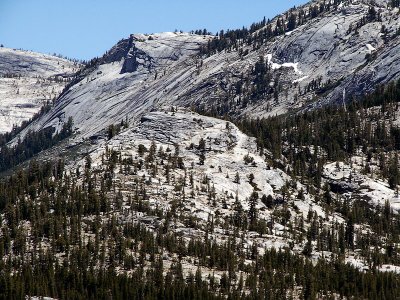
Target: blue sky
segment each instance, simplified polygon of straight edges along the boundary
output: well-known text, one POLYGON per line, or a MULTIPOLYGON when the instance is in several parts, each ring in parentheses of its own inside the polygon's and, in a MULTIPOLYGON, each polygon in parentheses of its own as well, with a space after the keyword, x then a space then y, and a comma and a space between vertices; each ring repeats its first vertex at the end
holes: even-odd
POLYGON ((7 47, 14 48, 21 48, 46 53, 58 53, 72 58, 89 59, 101 55, 118 41, 132 33, 149 33, 179 30, 188 31, 196 29, 205 28, 214 33, 222 29, 235 29, 261 20, 264 16, 270 18, 294 6, 304 4, 307 0, 204 0, 200 1, 184 0, 92 0, 0 0, 0 43, 7 47))

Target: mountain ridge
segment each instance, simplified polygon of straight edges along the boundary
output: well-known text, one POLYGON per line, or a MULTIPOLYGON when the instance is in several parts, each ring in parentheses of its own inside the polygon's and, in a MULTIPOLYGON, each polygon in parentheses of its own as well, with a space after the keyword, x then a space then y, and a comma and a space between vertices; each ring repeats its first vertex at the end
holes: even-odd
POLYGON ((137 34, 121 40, 102 57, 98 59, 80 75, 79 80, 61 95, 52 111, 29 128, 35 130, 49 126, 57 128, 70 116, 76 118, 76 128, 81 134, 88 128, 89 132, 82 134, 87 137, 101 131, 113 122, 117 123, 125 118, 136 119, 145 111, 161 105, 193 106, 198 107, 204 106, 216 111, 221 115, 227 113, 233 116, 263 117, 335 103, 348 102, 373 89, 376 85, 397 79, 399 38, 396 34, 399 20, 398 8, 384 7, 389 2, 342 1, 312 18, 313 7, 324 7, 321 1, 314 1, 276 17, 268 24, 251 34, 255 40, 249 44, 239 40, 235 46, 210 55, 202 55, 198 53, 199 48, 209 47, 210 41, 221 38, 183 33, 137 34), (257 42, 260 35, 265 33, 268 27, 275 32, 279 24, 284 28, 288 26, 287 20, 292 14, 298 22, 306 18, 305 24, 300 23, 291 31, 285 29, 283 33, 261 43, 257 42), (105 106, 113 117, 107 118, 101 110, 97 112, 95 107, 105 106), (104 127, 92 125, 96 120, 103 120, 104 127), (147 91, 141 91, 141 86, 145 87, 147 91), (110 99, 116 99, 114 104, 110 99))

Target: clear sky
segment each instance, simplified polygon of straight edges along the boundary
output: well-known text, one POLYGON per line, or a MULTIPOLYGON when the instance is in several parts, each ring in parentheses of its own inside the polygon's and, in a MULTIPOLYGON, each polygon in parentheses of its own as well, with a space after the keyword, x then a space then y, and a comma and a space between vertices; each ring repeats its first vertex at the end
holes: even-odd
POLYGON ((264 17, 271 18, 294 6, 304 4, 307 0, 203 0, 199 1, 185 0, 38 0, 0 0, 0 44, 12 48, 21 48, 46 53, 58 53, 72 58, 89 59, 101 55, 118 41, 132 33, 150 33, 179 30, 188 31, 205 28, 214 33, 222 29, 236 29, 260 21, 264 17))

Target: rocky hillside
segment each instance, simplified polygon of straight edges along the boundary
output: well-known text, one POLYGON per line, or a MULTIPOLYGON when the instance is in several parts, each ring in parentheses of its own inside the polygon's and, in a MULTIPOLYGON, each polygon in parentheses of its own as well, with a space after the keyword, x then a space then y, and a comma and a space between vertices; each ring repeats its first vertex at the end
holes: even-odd
MULTIPOLYGON (((348 164, 323 164, 321 189, 307 180, 290 175, 275 165, 270 152, 257 147, 255 139, 247 136, 232 123, 196 114, 187 110, 167 107, 145 114, 135 126, 124 123, 118 130, 110 130, 108 137, 97 141, 83 157, 69 161, 58 160, 53 163, 33 160, 25 171, 19 171, 0 183, 1 234, 0 239, 0 267, 16 276, 3 277, 9 289, 2 289, 0 293, 51 296, 57 298, 71 298, 74 293, 89 294, 92 298, 109 293, 103 289, 121 280, 134 280, 133 284, 120 286, 113 292, 126 298, 142 284, 150 285, 161 293, 186 288, 185 282, 196 282, 193 293, 207 292, 222 299, 229 295, 240 300, 248 294, 261 296, 267 294, 274 299, 290 298, 297 299, 326 299, 344 297, 374 298, 379 292, 391 298, 398 294, 397 288, 399 268, 398 240, 400 216, 390 208, 398 209, 398 196, 382 179, 365 179, 361 171, 362 157, 353 157, 348 164), (75 281, 69 284, 67 277, 90 277, 91 285, 80 285, 75 281), (353 278, 346 285, 342 285, 342 278, 353 278), (329 185, 343 188, 330 191, 329 185), (365 286, 356 285, 359 280, 366 282, 365 286), (385 290, 379 285, 385 280, 385 290), (110 276, 108 280, 102 280, 103 276, 110 276), (28 281, 29 285, 19 287, 28 281), (30 278, 33 269, 35 276, 30 278)), ((149 287, 135 294, 139 300, 149 287)))
POLYGON ((0 50, 0 133, 9 132, 14 126, 20 126, 24 121, 28 121, 48 102, 50 102, 57 98, 64 87, 72 78, 79 69, 80 65, 71 61, 53 56, 26 51, 12 49, 1 47, 0 50))

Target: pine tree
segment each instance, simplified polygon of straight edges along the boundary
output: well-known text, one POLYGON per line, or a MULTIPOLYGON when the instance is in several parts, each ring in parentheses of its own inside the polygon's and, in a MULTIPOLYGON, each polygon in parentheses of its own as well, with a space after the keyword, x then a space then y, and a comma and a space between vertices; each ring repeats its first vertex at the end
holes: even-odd
POLYGON ((249 230, 253 231, 257 231, 258 211, 256 207, 258 202, 259 197, 257 192, 254 191, 251 195, 249 199, 249 210, 248 214, 249 222, 249 230))
POLYGON ((396 189, 396 191, 398 190, 398 186, 400 182, 400 175, 399 168, 398 155, 396 154, 394 158, 391 160, 389 168, 389 184, 392 189, 396 189))
POLYGON ((240 177, 238 172, 236 172, 235 176, 234 183, 239 184, 240 184, 240 177))

